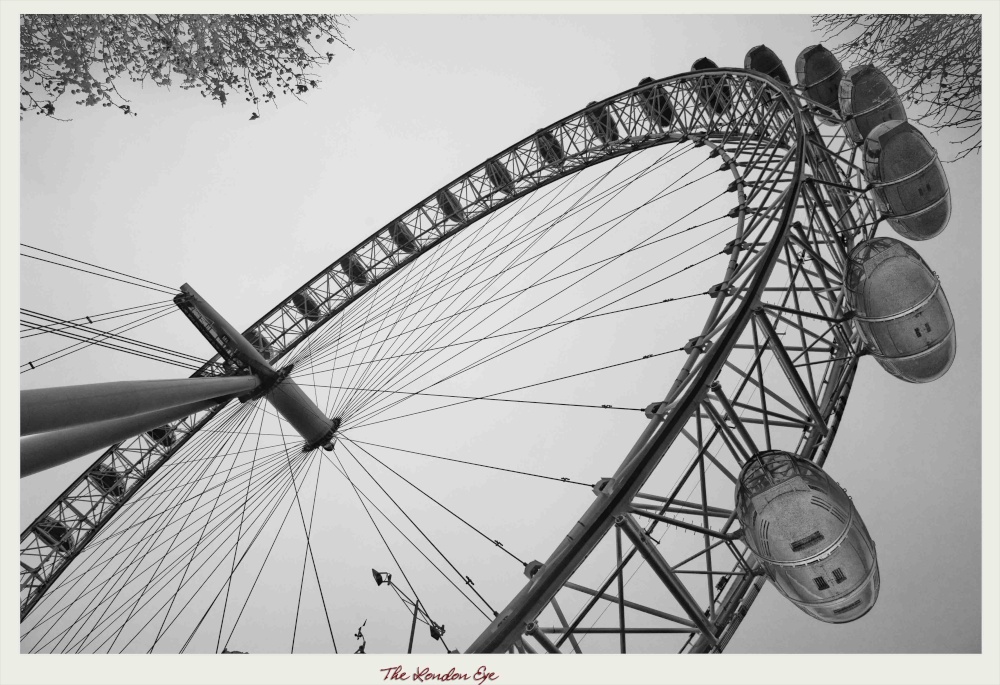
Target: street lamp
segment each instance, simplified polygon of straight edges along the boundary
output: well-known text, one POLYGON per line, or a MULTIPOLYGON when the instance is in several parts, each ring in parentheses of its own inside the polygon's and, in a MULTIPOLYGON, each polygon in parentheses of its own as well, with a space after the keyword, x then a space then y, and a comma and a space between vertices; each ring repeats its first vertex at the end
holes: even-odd
POLYGON ((393 589, 407 608, 412 607, 412 613, 411 629, 407 654, 412 653, 416 624, 418 616, 422 616, 429 626, 432 639, 441 641, 447 651, 451 653, 443 639, 446 626, 435 623, 429 616, 426 611, 421 605, 419 598, 412 599, 391 581, 391 573, 383 572, 372 569, 372 575, 378 587, 385 584, 393 589))

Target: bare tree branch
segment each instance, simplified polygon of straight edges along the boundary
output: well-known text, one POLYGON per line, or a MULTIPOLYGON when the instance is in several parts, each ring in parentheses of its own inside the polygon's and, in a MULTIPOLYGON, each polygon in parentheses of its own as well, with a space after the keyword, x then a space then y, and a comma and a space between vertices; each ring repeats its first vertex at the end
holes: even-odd
POLYGON ((846 65, 874 64, 893 82, 908 108, 909 117, 931 130, 947 132, 951 129, 975 129, 968 137, 955 136, 951 142, 961 147, 956 160, 981 149, 981 88, 982 42, 981 15, 968 14, 962 15, 862 15, 830 14, 813 16, 813 28, 823 33, 823 40, 834 43, 832 50, 846 65))

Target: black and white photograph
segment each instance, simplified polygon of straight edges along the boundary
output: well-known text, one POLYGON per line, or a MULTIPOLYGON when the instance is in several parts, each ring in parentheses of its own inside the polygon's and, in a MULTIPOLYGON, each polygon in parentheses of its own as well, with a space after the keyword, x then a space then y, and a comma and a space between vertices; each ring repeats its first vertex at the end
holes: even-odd
POLYGON ((868 11, 928 13, 830 14, 866 6, 849 3, 252 3, 3 3, 3 454, 3 682, 666 683, 997 683, 997 257, 997 6, 984 2, 927 3, 872 3, 868 11), (13 119, 14 26, 20 27, 19 118, 13 119), (18 626, 14 626, 12 538, 20 533, 18 626))

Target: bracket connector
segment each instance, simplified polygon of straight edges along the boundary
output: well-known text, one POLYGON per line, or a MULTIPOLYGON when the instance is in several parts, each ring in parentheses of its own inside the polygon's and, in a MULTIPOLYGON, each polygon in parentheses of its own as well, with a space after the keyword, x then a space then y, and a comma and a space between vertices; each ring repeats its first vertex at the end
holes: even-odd
POLYGON ((700 336, 690 339, 683 349, 684 352, 690 354, 697 348, 701 353, 705 353, 711 346, 712 342, 700 336))

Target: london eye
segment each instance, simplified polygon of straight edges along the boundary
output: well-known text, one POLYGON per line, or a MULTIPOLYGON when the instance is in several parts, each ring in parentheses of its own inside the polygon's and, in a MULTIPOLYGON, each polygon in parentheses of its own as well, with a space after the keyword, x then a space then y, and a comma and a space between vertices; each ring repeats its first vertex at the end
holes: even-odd
MULTIPOLYGON (((113 443, 26 526, 21 537, 21 649, 26 652, 356 652, 380 652, 645 653, 725 651, 766 586, 819 622, 855 624, 877 605, 881 583, 876 544, 880 538, 838 477, 838 435, 850 401, 876 374, 857 370, 864 356, 901 381, 923 384, 946 374, 962 344, 942 281, 917 251, 948 226, 952 200, 943 165, 882 74, 866 65, 841 65, 821 45, 805 48, 788 68, 762 44, 731 69, 691 54, 691 69, 601 96, 493 151, 410 206, 370 205, 373 226, 364 239, 329 254, 326 266, 245 321, 227 313, 217 292, 199 286, 198 274, 174 268, 183 285, 163 290, 164 301, 111 313, 127 323, 168 313, 202 345, 189 378, 22 391, 22 474, 33 473, 113 443)), ((41 321, 34 311, 21 336, 58 332, 94 339, 81 322, 41 321)), ((281 232, 259 245, 280 261, 281 232)), ((241 293, 256 302, 254 278, 242 278, 241 293)), ((23 358, 29 372, 51 357, 23 358)), ((125 328, 100 342, 120 345, 125 328)), ((339 243, 324 235, 315 250, 339 243)))

